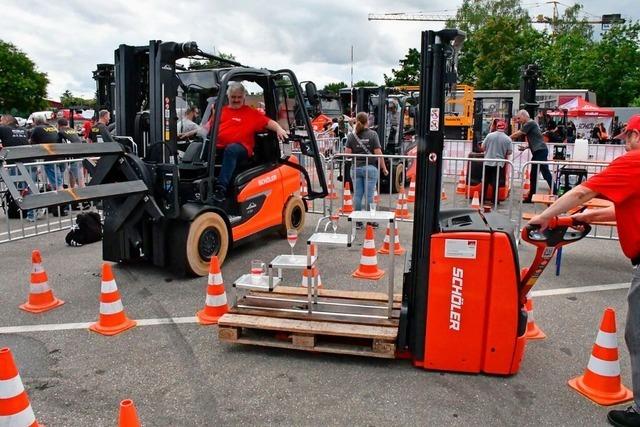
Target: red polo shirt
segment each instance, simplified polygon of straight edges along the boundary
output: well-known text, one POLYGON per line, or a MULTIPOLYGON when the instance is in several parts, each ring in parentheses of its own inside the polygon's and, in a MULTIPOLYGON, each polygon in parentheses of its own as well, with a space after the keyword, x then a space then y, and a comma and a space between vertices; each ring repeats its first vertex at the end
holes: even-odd
POLYGON ((223 148, 232 143, 241 143, 247 150, 249 156, 253 156, 253 149, 255 144, 254 133, 264 130, 270 119, 255 109, 245 105, 238 109, 233 109, 227 106, 223 107, 220 124, 217 137, 216 148, 223 148))
POLYGON ((604 170, 588 179, 584 184, 588 188, 598 193, 613 202, 615 207, 617 225, 619 240, 624 254, 632 260, 640 255, 640 150, 634 150, 613 160, 604 170))

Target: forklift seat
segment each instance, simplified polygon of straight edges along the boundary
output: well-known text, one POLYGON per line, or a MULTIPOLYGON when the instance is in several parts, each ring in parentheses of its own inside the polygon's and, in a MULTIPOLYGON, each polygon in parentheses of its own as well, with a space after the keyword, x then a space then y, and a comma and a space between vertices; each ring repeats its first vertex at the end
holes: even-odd
POLYGON ((270 131, 260 132, 255 134, 255 139, 254 154, 244 166, 243 168, 238 168, 234 181, 234 187, 240 189, 255 177, 267 172, 277 167, 277 162, 280 157, 280 147, 275 132, 270 131))
POLYGON ((185 152, 181 160, 181 163, 186 164, 192 164, 195 162, 201 161, 201 154, 204 143, 202 142, 197 142, 195 141, 190 143, 185 152))

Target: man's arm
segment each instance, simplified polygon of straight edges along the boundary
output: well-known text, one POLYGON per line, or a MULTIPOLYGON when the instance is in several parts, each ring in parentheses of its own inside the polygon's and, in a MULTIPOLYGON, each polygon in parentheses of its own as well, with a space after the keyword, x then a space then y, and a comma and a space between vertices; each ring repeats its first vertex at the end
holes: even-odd
POLYGON ((278 140, 282 142, 285 139, 289 136, 288 132, 281 127, 277 122, 273 120, 269 120, 269 121, 265 127, 267 129, 272 131, 276 133, 278 140))
POLYGON ((596 209, 590 209, 584 212, 578 213, 571 216, 575 221, 582 222, 589 223, 596 222, 615 221, 616 219, 614 205, 609 207, 596 209))
POLYGON ((525 133, 519 130, 510 135, 509 137, 514 141, 515 141, 525 136, 525 133))
POLYGON ((532 218, 528 223, 530 225, 540 225, 542 230, 546 229, 550 220, 560 214, 585 203, 598 195, 596 192, 583 185, 579 185, 566 193, 550 206, 541 213, 532 218))
POLYGON ((103 140, 103 142, 114 142, 114 140, 108 130, 106 126, 101 126, 100 129, 100 134, 103 140))
MULTIPOLYGON (((389 174, 386 165, 384 161, 384 158, 380 157, 378 159, 378 163, 380 168, 383 172, 385 176, 389 174)), ((374 154, 379 155, 383 155, 382 151, 380 148, 376 148, 375 150, 374 148, 374 154)))

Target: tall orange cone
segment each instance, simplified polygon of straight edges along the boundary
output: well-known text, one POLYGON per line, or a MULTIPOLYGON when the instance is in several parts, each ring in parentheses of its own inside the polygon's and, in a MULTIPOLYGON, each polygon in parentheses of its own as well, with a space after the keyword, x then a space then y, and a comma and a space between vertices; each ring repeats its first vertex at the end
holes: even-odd
POLYGON ((475 191, 473 197, 470 207, 473 209, 479 209, 480 207, 479 195, 478 191, 475 191))
POLYGON ((615 311, 611 308, 607 308, 604 313, 592 352, 586 369, 583 375, 568 381, 569 386, 593 401, 602 405, 613 405, 625 402, 634 398, 632 392, 621 383, 616 330, 615 311))
POLYGON ((384 274, 384 270, 379 269, 377 261, 373 229, 371 225, 367 225, 365 237, 359 266, 352 275, 353 277, 365 279, 376 280, 380 279, 384 274))
POLYGON ((456 188, 456 193, 459 194, 465 194, 467 186, 466 185, 466 172, 464 168, 462 169, 460 173, 459 179, 456 188))
POLYGON ((415 203, 415 177, 412 177, 410 183, 407 198, 407 202, 413 203, 414 201, 415 203))
POLYGON ((333 169, 330 169, 327 185, 328 189, 328 194, 326 197, 326 199, 334 200, 337 199, 337 194, 335 190, 335 187, 333 183, 334 180, 333 169))
POLYGON ((221 271, 219 264, 218 256, 212 256, 211 258, 208 279, 207 293, 205 301, 205 307, 196 313, 200 324, 205 325, 217 324, 219 318, 223 315, 228 312, 228 304, 221 271))
POLYGON ((344 184, 343 203, 342 212, 345 214, 349 214, 353 212, 353 203, 350 188, 349 182, 345 182, 344 184))
POLYGON ((406 195, 403 188, 401 188, 399 193, 398 200, 396 206, 395 213, 395 217, 399 219, 407 219, 410 217, 408 209, 408 203, 407 205, 406 195))
POLYGON ((378 192, 377 189, 374 189, 373 202, 379 205, 380 203, 380 197, 378 192))
MULTIPOLYGON (((315 278, 315 284, 317 288, 323 287, 322 286, 321 278, 319 274, 319 270, 315 265, 310 269, 303 269, 302 273, 301 286, 307 288, 311 283, 311 278, 315 278)), ((310 254, 312 258, 312 264, 313 262, 313 258, 317 257, 317 248, 315 244, 310 244, 310 254)))
MULTIPOLYGON (((378 250, 378 253, 383 254, 390 254, 390 234, 391 234, 390 230, 391 228, 389 223, 387 226, 382 248, 378 250)), ((405 249, 401 245, 399 239, 399 231, 397 227, 395 228, 394 247, 394 255, 401 255, 405 253, 405 249)))
POLYGON ((121 401, 120 406, 119 414, 118 427, 141 427, 139 419, 137 415, 136 407, 131 399, 126 399, 121 401))
POLYGON ((529 169, 525 170, 525 174, 522 188, 522 192, 523 198, 524 199, 528 198, 530 190, 530 178, 529 169))
POLYGON ((137 322, 128 318, 125 313, 121 299, 113 273, 110 264, 103 262, 102 271, 102 277, 100 303, 99 317, 99 321, 89 326, 90 330, 104 335, 111 336, 119 333, 136 326, 137 322))
POLYGON ((527 326, 525 336, 528 340, 536 340, 545 339, 546 335, 538 326, 535 322, 533 311, 533 302, 529 294, 527 294, 527 298, 526 300, 525 307, 527 314, 527 326))
POLYGON ((32 269, 30 281, 30 289, 27 302, 18 307, 22 310, 33 313, 42 313, 53 309, 64 304, 64 301, 56 298, 48 284, 48 277, 46 272, 42 265, 41 255, 38 249, 32 252, 32 269))
POLYGON ((447 196, 445 191, 443 190, 442 189, 441 196, 441 200, 443 201, 447 200, 447 196))
POLYGON ((36 421, 35 416, 11 352, 10 348, 0 348, 0 426, 33 427, 37 427, 41 425, 36 421))

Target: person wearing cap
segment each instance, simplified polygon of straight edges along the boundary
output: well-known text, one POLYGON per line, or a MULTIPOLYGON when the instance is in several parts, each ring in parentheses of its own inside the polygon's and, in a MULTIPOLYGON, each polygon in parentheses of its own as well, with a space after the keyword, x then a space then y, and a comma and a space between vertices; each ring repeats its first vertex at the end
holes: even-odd
POLYGON ((608 413, 608 421, 615 426, 640 426, 640 244, 640 161, 640 115, 634 115, 630 119, 624 132, 615 137, 625 142, 626 153, 615 159, 599 173, 566 193, 544 211, 530 220, 528 225, 539 225, 543 230, 547 227, 550 219, 581 205, 595 197, 602 197, 614 202, 610 208, 593 209, 571 215, 575 221, 587 223, 606 221, 616 221, 620 245, 625 256, 629 258, 633 266, 632 278, 627 298, 628 304, 625 339, 630 355, 634 404, 625 410, 613 410, 608 413))
MULTIPOLYGON (((511 155, 512 151, 511 147, 512 143, 510 138, 505 133, 507 128, 505 120, 495 119, 491 125, 491 131, 485 138, 480 147, 484 154, 485 159, 506 159, 511 155)), ((504 183, 503 170, 505 163, 494 161, 484 161, 484 174, 483 197, 487 202, 487 192, 490 185, 493 189, 493 196, 497 203, 497 194, 500 183, 504 183)))

